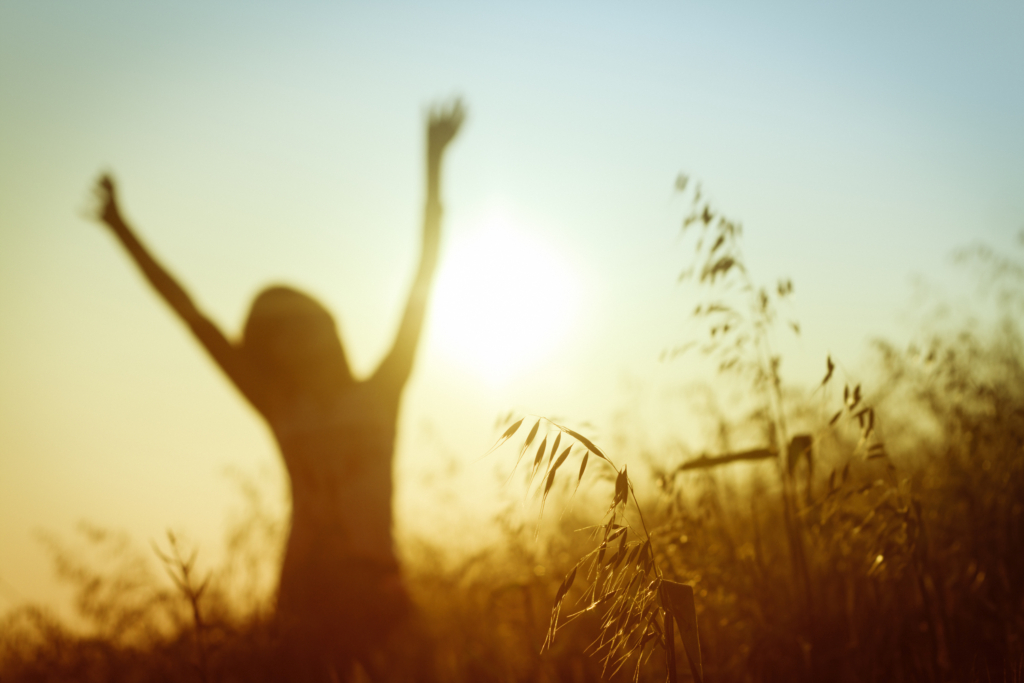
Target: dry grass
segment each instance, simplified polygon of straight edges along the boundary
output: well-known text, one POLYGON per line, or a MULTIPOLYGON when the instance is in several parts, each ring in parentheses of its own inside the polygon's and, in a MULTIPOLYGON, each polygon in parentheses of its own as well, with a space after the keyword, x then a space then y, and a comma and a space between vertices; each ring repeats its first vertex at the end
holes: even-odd
MULTIPOLYGON (((737 453, 666 454, 628 474, 583 433, 535 417, 507 430, 496 458, 515 459, 549 512, 539 534, 536 518, 524 521, 510 511, 494 520, 501 533, 491 548, 452 567, 444 547, 420 543, 405 572, 420 615, 390 644, 391 680, 516 681, 666 680, 673 665, 680 681, 701 676, 709 681, 1019 681, 1024 663, 1024 346, 1019 326, 1024 281, 1014 262, 979 249, 965 255, 985 276, 1005 319, 990 333, 935 335, 905 352, 881 343, 875 390, 868 393, 825 358, 822 385, 802 402, 784 390, 772 336, 794 326, 779 313, 793 289, 786 280, 767 290, 751 283, 739 249, 739 224, 720 217, 688 183, 681 183, 694 200, 686 229, 701 238, 690 274, 703 298, 694 316, 707 323, 707 335, 693 346, 748 383, 756 408, 737 428, 765 435, 762 447, 737 453), (788 433, 797 414, 810 439, 788 433)), ((252 491, 250 522, 234 531, 227 563, 206 573, 178 537, 159 549, 171 580, 162 577, 123 537, 87 527, 81 532, 95 552, 82 557, 51 541, 60 574, 73 588, 85 629, 73 629, 28 606, 0 624, 0 681, 274 681, 273 642, 265 589, 247 604, 237 599, 276 561, 282 522, 265 515, 252 491)))

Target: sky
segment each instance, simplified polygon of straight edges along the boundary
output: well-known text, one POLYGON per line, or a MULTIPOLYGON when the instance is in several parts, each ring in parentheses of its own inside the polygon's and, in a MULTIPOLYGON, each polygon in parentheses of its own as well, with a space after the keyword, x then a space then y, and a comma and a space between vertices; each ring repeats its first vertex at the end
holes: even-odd
POLYGON ((660 362, 661 352, 688 339, 695 293, 675 283, 693 248, 679 236, 687 205, 672 191, 679 172, 700 180, 713 205, 744 224, 743 248, 755 281, 792 278, 801 336, 779 341, 787 382, 808 386, 820 377, 827 353, 856 375, 872 338, 912 339, 920 317, 920 289, 955 294, 961 285, 949 262, 954 249, 980 241, 1008 250, 1024 224, 1024 13, 1021 3, 558 3, 142 2, 6 0, 0 4, 0 612, 27 600, 62 603, 42 534, 71 539, 80 521, 129 532, 144 547, 170 527, 191 538, 213 559, 240 500, 232 471, 280 492, 283 473, 268 431, 149 288, 111 236, 88 217, 91 186, 102 171, 118 179, 125 213, 140 235, 229 336, 237 336, 254 294, 269 283, 288 283, 313 293, 334 312, 356 373, 370 373, 391 342, 418 255, 425 117, 431 106, 459 95, 470 113, 444 169, 445 216, 441 267, 413 379, 404 397, 396 459, 398 529, 403 538, 468 515, 503 493, 490 484, 511 454, 479 458, 496 436, 494 420, 510 411, 589 423, 595 437, 610 439, 625 415, 665 417, 672 430, 688 425, 678 399, 702 372, 698 361, 660 362))

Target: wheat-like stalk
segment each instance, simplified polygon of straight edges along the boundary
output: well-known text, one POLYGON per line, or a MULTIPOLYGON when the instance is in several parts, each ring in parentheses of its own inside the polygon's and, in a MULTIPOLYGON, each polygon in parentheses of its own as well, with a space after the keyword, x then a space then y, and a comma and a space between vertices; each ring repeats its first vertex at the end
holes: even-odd
MULTIPOLYGON (((666 579, 658 565, 653 541, 626 467, 618 468, 610 458, 587 437, 569 428, 542 417, 533 417, 533 425, 520 448, 513 473, 540 435, 540 441, 533 453, 528 486, 540 475, 543 482, 541 512, 554 483, 557 472, 578 445, 580 462, 574 492, 581 485, 591 454, 615 472, 614 491, 603 522, 590 528, 596 546, 574 565, 557 589, 542 650, 549 649, 561 627, 584 615, 600 614, 599 636, 589 645, 588 652, 601 660, 603 673, 613 676, 631 660, 635 661, 633 678, 638 681, 641 667, 659 647, 664 651, 671 680, 676 681, 674 623, 678 625, 692 674, 696 682, 703 679, 692 587, 666 579), (576 601, 577 610, 562 619, 563 604, 581 573, 590 583, 576 601), (632 504, 640 521, 639 529, 629 522, 625 513, 632 504), (550 450, 547 445, 551 428, 555 431, 550 450), (564 437, 572 442, 559 452, 564 437)), ((495 450, 518 433, 528 418, 522 418, 508 428, 490 450, 495 450)))

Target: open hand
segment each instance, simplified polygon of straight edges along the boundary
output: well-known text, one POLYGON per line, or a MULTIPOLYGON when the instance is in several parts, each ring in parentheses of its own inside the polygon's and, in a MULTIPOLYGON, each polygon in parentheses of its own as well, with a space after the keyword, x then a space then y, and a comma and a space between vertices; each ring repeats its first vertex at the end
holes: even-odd
POLYGON ((433 107, 429 113, 428 126, 428 151, 432 157, 438 157, 457 134, 465 118, 465 109, 461 100, 457 98, 446 105, 433 107))
POLYGON ((103 174, 99 179, 93 189, 94 194, 97 200, 97 205, 93 214, 94 218, 112 227, 123 224, 117 201, 116 188, 112 177, 108 174, 103 174))

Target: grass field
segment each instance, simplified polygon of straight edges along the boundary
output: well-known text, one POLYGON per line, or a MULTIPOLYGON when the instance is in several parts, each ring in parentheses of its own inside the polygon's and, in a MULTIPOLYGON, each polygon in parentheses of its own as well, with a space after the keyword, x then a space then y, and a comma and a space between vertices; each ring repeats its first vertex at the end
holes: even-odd
MULTIPOLYGON (((695 315, 709 324, 703 351, 748 386, 755 410, 739 423, 722 423, 719 441, 704 454, 654 454, 646 471, 617 468, 614 453, 542 418, 525 418, 490 458, 516 461, 554 514, 542 528, 509 515, 496 521, 502 533, 489 551, 451 566, 443 548, 420 543, 404 571, 419 614, 394 637, 386 654, 390 680, 519 681, 667 680, 666 614, 673 612, 662 587, 674 581, 692 587, 702 675, 709 681, 1024 681, 1024 343, 1018 323, 1024 298, 1020 266, 981 248, 963 254, 990 282, 1002 317, 992 326, 930 336, 906 351, 879 342, 874 386, 861 386, 842 377, 831 359, 821 359, 823 384, 804 391, 784 387, 769 343, 779 324, 775 306, 793 291, 784 280, 768 291, 746 281, 736 224, 711 214, 697 196, 688 226, 703 232, 691 273, 704 292, 695 315), (762 433, 764 448, 729 453, 731 432, 762 433)), ((171 536, 157 550, 170 578, 154 574, 125 538, 97 529, 82 530, 96 552, 91 560, 54 551, 60 573, 76 590, 76 607, 88 629, 69 627, 28 606, 10 615, 0 628, 0 681, 261 681, 273 670, 272 575, 284 523, 263 514, 255 501, 251 520, 234 534, 227 565, 209 575, 198 575, 187 544, 171 536)), ((682 617, 670 649, 681 681, 690 679, 695 652, 682 617)))

